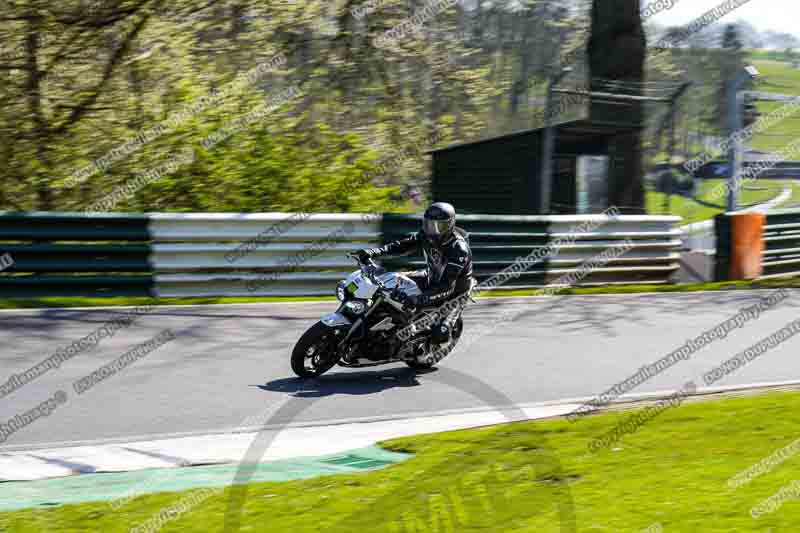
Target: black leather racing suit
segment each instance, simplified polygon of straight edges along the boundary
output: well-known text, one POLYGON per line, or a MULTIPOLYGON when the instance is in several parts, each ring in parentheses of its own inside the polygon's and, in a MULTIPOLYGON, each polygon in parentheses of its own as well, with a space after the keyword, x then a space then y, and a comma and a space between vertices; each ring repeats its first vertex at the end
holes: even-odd
POLYGON ((426 258, 427 266, 424 274, 411 276, 423 292, 418 303, 422 306, 439 305, 451 297, 469 291, 473 277, 472 262, 472 255, 467 238, 467 233, 456 226, 449 238, 437 246, 432 244, 421 231, 406 238, 388 243, 380 248, 368 250, 370 257, 391 256, 401 256, 421 253, 426 258))

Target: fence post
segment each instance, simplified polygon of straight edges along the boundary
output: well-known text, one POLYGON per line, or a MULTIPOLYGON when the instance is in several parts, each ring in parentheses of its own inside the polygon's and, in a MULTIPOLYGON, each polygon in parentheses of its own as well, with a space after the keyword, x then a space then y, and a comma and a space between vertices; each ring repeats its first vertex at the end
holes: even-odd
POLYGON ((731 222, 730 217, 724 214, 715 215, 714 222, 714 228, 716 239, 716 247, 714 271, 714 281, 727 281, 729 277, 731 253, 731 222))
POLYGON ((763 274, 762 255, 764 248, 763 235, 766 217, 763 213, 727 213, 715 216, 715 230, 717 238, 717 247, 715 273, 715 280, 720 281, 751 280, 759 277, 763 274))

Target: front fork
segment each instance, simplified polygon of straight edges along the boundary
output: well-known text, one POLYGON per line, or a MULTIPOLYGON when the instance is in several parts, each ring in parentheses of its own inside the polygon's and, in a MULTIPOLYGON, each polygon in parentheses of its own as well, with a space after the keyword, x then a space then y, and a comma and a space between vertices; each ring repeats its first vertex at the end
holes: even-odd
MULTIPOLYGON (((357 331, 365 324, 368 318, 383 302, 383 296, 378 296, 374 301, 372 306, 360 317, 354 322, 345 336, 339 343, 337 347, 337 350, 341 351, 354 334, 357 331)), ((366 335, 367 331, 364 331, 364 335, 366 335)))

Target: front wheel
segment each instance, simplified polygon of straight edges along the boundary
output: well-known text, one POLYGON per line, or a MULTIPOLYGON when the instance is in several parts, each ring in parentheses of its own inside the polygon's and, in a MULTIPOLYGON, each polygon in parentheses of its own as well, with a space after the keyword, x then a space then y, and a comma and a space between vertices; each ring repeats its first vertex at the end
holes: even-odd
POLYGON ((303 378, 317 377, 326 372, 338 362, 339 357, 335 350, 339 340, 337 330, 330 328, 321 322, 317 322, 303 334, 294 347, 291 357, 291 366, 296 375, 303 378))

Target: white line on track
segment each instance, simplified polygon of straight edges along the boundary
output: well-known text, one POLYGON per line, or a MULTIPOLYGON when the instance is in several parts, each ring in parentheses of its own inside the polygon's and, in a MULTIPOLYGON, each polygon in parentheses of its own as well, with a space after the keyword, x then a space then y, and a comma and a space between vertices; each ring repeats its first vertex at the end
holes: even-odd
MULTIPOLYGON (((497 407, 480 407, 417 413, 400 413, 391 415, 236 428, 214 432, 191 432, 137 436, 115 439, 50 443, 39 446, 8 446, 0 449, 0 481, 41 479, 66 476, 81 473, 140 470, 150 468, 174 468, 188 465, 236 463, 243 459, 250 445, 260 432, 277 433, 261 462, 300 457, 327 455, 369 446, 381 440, 412 435, 478 427, 518 420, 532 420, 567 415, 593 396, 497 407), (163 456, 175 459, 164 461, 163 456)), ((799 380, 701 388, 694 396, 800 385, 799 380)), ((631 402, 663 398, 673 394, 672 389, 658 392, 624 395, 612 403, 611 407, 631 402)))

